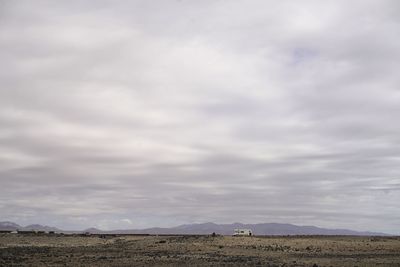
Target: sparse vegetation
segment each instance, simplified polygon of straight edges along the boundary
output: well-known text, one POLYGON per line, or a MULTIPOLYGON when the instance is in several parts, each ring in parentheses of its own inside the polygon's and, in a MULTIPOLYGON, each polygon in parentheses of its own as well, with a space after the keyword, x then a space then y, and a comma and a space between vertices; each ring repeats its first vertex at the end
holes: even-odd
POLYGON ((105 238, 102 236, 89 236, 47 235, 47 236, 0 234, 0 266, 145 266, 185 266, 189 265, 200 266, 331 266, 400 266, 400 237, 360 237, 308 236, 274 237, 186 236, 113 236, 105 238))

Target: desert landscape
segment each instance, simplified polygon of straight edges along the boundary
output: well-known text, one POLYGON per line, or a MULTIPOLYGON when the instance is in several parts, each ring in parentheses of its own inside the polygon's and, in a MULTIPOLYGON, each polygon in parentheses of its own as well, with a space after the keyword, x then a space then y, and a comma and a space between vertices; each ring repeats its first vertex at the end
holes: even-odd
POLYGON ((186 266, 190 265, 195 266, 400 266, 400 237, 330 236, 248 236, 235 237, 231 236, 193 235, 105 235, 25 234, 1 233, 0 238, 0 266, 186 266))
POLYGON ((73 266, 103 267, 146 266, 184 266, 369 267, 400 266, 400 0, 253 0, 198 0, 99 0, 46 0, 28 1, 0 0, 0 267, 73 266))

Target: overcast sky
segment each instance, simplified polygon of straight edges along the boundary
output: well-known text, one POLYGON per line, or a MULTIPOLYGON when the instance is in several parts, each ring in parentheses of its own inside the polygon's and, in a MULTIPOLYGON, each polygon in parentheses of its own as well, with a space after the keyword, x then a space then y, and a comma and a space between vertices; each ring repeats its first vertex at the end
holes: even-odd
POLYGON ((282 1, 32 1, 0 1, 0 220, 10 220, 21 224, 40 223, 67 229, 81 229, 94 226, 103 229, 140 228, 212 221, 218 223, 242 222, 246 223, 275 222, 377 231, 400 234, 400 2, 396 0, 282 1))

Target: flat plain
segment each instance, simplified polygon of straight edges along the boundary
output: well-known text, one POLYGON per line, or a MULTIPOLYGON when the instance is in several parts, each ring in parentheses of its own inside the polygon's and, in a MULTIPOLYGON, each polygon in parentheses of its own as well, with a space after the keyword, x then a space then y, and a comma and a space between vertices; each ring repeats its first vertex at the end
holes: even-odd
POLYGON ((345 236, 264 236, 242 237, 220 236, 137 236, 130 235, 122 236, 104 236, 94 235, 88 236, 55 234, 51 235, 30 235, 3 233, 0 237, 0 266, 190 266, 319 266, 400 266, 400 237, 367 237, 345 236))

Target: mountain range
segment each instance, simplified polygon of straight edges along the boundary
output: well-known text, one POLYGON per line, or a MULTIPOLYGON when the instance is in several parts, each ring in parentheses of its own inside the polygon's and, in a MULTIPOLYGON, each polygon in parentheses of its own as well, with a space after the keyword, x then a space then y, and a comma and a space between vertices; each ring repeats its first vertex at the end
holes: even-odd
POLYGON ((312 226, 299 226, 291 224, 271 223, 247 224, 238 223, 228 224, 216 224, 211 222, 198 224, 187 224, 169 228, 151 228, 136 230, 138 229, 116 230, 105 231, 95 228, 91 228, 81 231, 66 231, 53 227, 36 224, 29 225, 24 227, 12 222, 0 222, 0 230, 37 230, 41 231, 70 232, 88 232, 94 234, 105 233, 114 234, 197 234, 201 235, 214 233, 224 235, 232 235, 235 228, 236 229, 251 229, 254 235, 346 235, 367 236, 371 236, 375 235, 379 236, 383 236, 388 234, 373 232, 358 231, 343 229, 329 229, 312 226))
POLYGON ((47 226, 46 226, 38 224, 33 224, 25 226, 26 227, 17 224, 13 222, 5 221, 1 222, 0 223, 0 230, 5 230, 12 231, 17 230, 28 231, 32 230, 41 231, 49 231, 62 232, 64 231, 55 227, 47 226))

